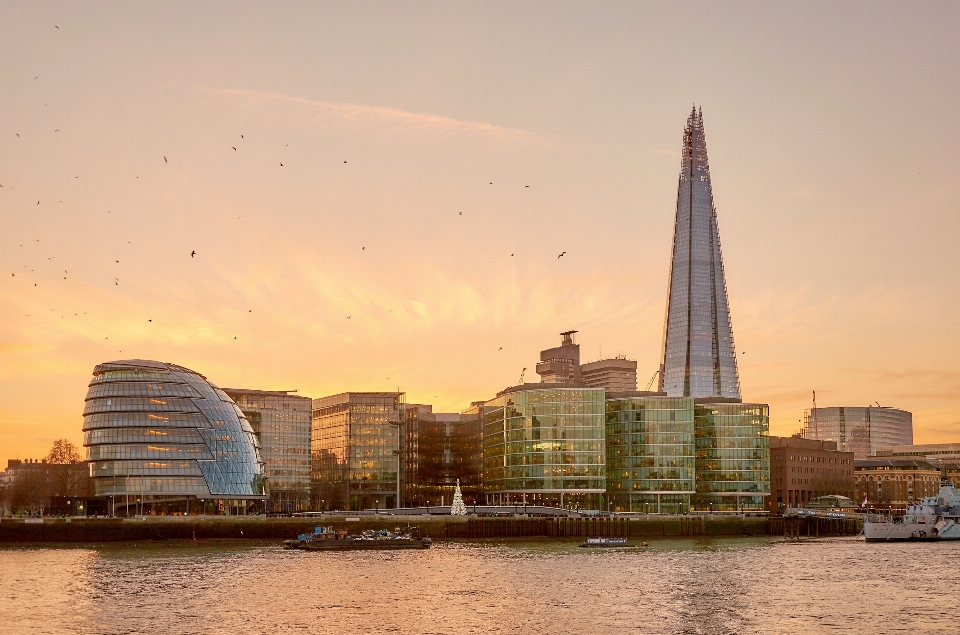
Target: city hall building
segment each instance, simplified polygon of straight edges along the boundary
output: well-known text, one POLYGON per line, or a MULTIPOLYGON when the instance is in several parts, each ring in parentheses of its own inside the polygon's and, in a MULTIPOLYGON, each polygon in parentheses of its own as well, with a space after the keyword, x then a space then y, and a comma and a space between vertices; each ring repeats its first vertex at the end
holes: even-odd
POLYGON ((228 395, 197 372, 174 364, 145 360, 121 360, 96 365, 88 388, 83 414, 84 444, 96 495, 108 499, 109 513, 119 515, 179 513, 183 514, 212 513, 240 514, 261 511, 265 499, 263 466, 256 434, 242 412, 228 395))

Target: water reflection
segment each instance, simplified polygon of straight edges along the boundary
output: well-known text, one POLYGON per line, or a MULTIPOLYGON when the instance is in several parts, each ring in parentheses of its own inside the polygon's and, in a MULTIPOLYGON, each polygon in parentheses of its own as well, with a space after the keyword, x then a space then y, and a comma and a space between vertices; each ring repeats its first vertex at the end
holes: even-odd
POLYGON ((848 633, 957 632, 956 616, 939 608, 954 605, 960 583, 936 564, 960 561, 960 543, 868 544, 848 538, 789 545, 766 539, 659 540, 643 551, 586 551, 575 542, 512 541, 508 542, 440 543, 428 551, 320 553, 286 552, 272 544, 254 542, 118 544, 86 548, 0 548, 0 633, 50 633, 217 633, 233 631, 247 633, 612 633, 802 633, 835 631, 848 633))

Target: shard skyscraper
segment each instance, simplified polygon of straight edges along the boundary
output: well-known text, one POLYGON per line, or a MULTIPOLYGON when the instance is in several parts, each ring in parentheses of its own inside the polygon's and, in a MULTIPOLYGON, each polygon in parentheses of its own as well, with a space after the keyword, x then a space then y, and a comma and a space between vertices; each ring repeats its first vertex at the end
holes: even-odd
POLYGON ((679 178, 671 270, 669 282, 659 390, 672 397, 719 398, 726 400, 739 400, 741 396, 716 213, 713 199, 702 114, 695 107, 688 117, 683 137, 682 162, 679 178))

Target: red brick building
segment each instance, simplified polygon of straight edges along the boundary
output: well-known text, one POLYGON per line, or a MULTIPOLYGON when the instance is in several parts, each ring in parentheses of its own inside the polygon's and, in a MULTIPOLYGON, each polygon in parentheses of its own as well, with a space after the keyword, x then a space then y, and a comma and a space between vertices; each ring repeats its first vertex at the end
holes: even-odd
POLYGON ((839 495, 853 498, 855 490, 854 473, 854 452, 837 451, 837 442, 805 439, 797 435, 790 437, 769 437, 770 443, 771 494, 767 500, 767 510, 772 513, 782 513, 786 507, 797 507, 816 497, 828 495, 839 495))

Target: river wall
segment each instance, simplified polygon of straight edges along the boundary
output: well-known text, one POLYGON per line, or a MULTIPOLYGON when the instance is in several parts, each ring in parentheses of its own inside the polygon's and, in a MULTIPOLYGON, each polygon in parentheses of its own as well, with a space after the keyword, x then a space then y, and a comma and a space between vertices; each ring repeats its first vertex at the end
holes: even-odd
POLYGON ((410 525, 419 528, 421 534, 437 538, 463 539, 533 537, 555 538, 601 536, 651 538, 696 536, 717 537, 774 535, 801 536, 854 535, 861 531, 857 521, 802 519, 803 525, 777 518, 681 516, 642 518, 485 518, 438 516, 332 516, 320 518, 271 518, 238 516, 234 517, 167 517, 136 519, 75 518, 63 519, 0 519, 0 543, 53 542, 75 542, 90 543, 114 541, 236 539, 285 540, 307 532, 319 525, 343 528, 353 533, 365 529, 393 529, 410 525))

